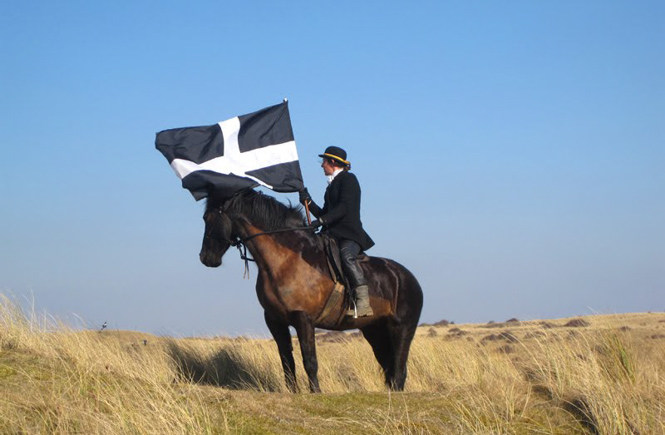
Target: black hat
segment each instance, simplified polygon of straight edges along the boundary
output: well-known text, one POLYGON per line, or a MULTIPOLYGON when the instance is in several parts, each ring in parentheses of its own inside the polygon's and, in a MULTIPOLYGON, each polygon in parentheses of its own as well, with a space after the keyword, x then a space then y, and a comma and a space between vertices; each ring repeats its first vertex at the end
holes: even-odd
POLYGON ((330 158, 342 163, 347 166, 350 166, 350 162, 346 160, 347 156, 346 151, 339 147, 333 146, 328 146, 323 154, 319 155, 319 157, 324 158, 330 158))

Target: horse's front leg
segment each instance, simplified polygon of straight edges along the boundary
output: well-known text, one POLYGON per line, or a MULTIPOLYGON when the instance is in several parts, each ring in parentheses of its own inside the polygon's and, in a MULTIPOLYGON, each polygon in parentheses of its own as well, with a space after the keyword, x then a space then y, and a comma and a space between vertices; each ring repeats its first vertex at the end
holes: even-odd
POLYGON ((303 364, 308 377, 310 390, 313 393, 321 393, 317 374, 318 370, 318 363, 316 353, 314 324, 310 318, 305 312, 299 311, 289 313, 289 320, 296 330, 300 345, 303 358, 303 364))
POLYGON ((288 325, 274 320, 268 316, 267 312, 264 312, 265 321, 277 345, 285 377, 286 384, 289 390, 294 393, 298 391, 296 378, 295 375, 295 362, 293 356, 293 350, 291 337, 288 325))

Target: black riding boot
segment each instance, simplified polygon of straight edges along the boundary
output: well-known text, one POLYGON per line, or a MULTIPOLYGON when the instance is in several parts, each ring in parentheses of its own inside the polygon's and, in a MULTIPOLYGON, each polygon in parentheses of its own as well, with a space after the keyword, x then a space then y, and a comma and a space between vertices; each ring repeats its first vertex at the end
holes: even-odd
POLYGON ((358 263, 357 258, 360 251, 360 247, 356 242, 344 239, 340 240, 340 254, 345 274, 353 290, 353 296, 355 304, 355 309, 350 309, 346 315, 357 317, 372 316, 373 312, 369 303, 368 287, 363 272, 358 263))

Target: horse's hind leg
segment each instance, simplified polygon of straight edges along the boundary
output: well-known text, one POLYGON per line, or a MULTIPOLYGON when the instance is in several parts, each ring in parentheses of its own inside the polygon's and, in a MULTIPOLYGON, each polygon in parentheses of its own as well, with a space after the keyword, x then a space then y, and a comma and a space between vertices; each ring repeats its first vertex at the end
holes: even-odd
POLYGON ((415 334, 417 325, 409 325, 402 324, 398 325, 393 325, 389 326, 394 360, 394 370, 393 377, 388 382, 390 389, 397 391, 403 391, 407 375, 407 361, 411 343, 415 334))
POLYGON ((407 361, 411 344, 415 334, 422 309, 423 301, 422 289, 413 275, 405 269, 402 269, 400 280, 400 284, 397 290, 399 297, 396 304, 396 317, 399 321, 389 322, 388 326, 391 336, 391 340, 395 364, 395 371, 390 386, 393 390, 403 391, 407 375, 407 361))
POLYGON ((394 356, 390 335, 385 323, 381 322, 376 324, 369 325, 360 329, 364 336, 371 346, 375 356, 384 373, 386 386, 390 387, 394 376, 394 356))
POLYGON ((298 389, 295 374, 295 362, 293 356, 293 348, 288 324, 283 324, 272 319, 264 312, 265 321, 277 345, 285 377, 285 381, 287 386, 290 391, 295 393, 298 389))
POLYGON ((321 392, 318 379, 318 365, 315 342, 315 332, 313 323, 307 314, 301 311, 289 312, 289 319, 291 323, 295 328, 298 335, 305 370, 308 376, 310 390, 313 394, 321 392))

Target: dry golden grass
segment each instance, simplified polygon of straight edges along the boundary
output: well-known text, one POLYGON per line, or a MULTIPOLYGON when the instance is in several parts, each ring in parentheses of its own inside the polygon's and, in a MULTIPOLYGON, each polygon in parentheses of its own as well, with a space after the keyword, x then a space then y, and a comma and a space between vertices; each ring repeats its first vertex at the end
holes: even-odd
MULTIPOLYGON (((118 434, 335 433, 410 434, 433 433, 472 434, 665 434, 665 313, 588 316, 577 319, 420 327, 412 346, 406 392, 388 393, 368 344, 356 334, 318 334, 319 375, 324 394, 288 394, 275 345, 270 339, 222 338, 173 339, 132 332, 109 331, 97 332, 73 330, 53 320, 23 313, 10 299, 0 294, 0 434, 118 434)), ((307 385, 295 343, 300 387, 307 385)))

